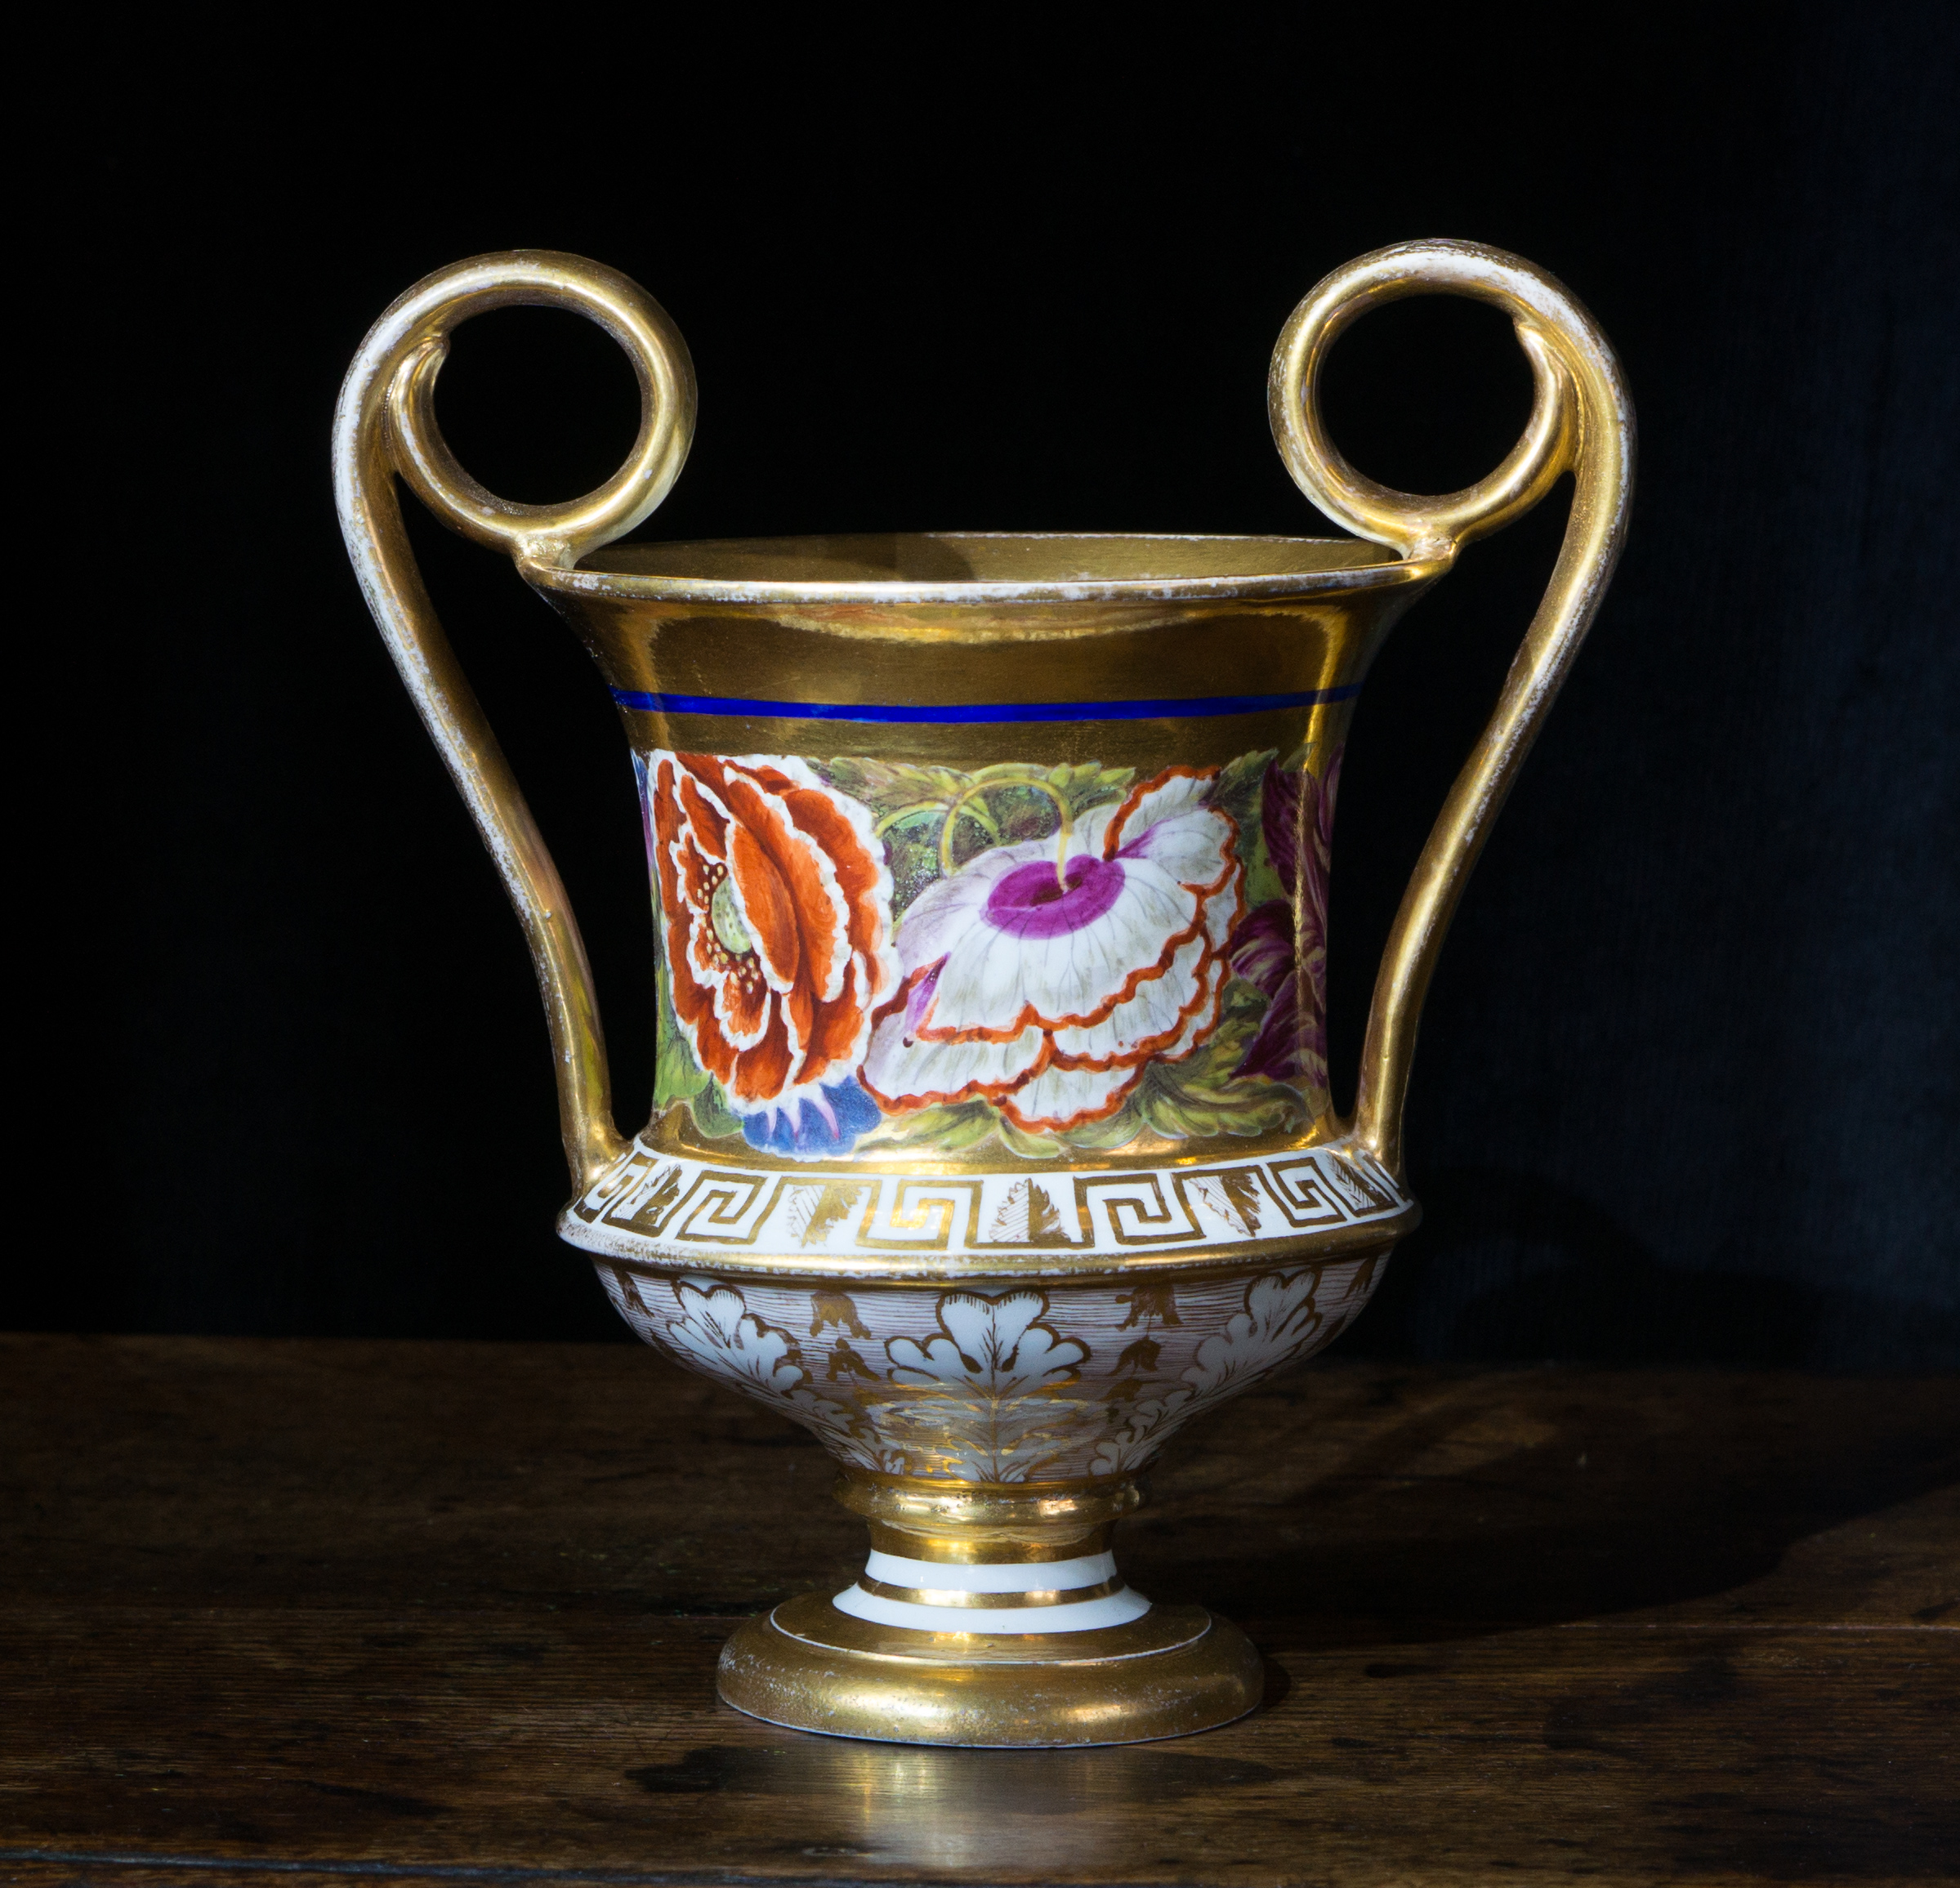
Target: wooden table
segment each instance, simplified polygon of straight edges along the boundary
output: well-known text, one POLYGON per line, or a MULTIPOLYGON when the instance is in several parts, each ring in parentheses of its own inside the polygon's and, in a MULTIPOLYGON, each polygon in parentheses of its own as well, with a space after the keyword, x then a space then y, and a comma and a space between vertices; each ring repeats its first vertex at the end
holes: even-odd
POLYGON ((743 1719, 714 1700, 714 1659, 736 1620, 807 1585, 846 1582, 863 1555, 862 1525, 828 1502, 827 1460, 801 1431, 625 1346, 0 1337, 0 1881, 33 1884, 669 1883, 1917 1882, 1959 1876, 1960 1383, 1734 1373, 1394 1368, 1330 1359, 1225 1410, 1166 1463, 1123 1550, 1129 1578, 1155 1598, 1202 1598, 1244 1625, 1271 1659, 1266 1707, 1239 1725, 1182 1742, 1057 1753, 941 1751, 811 1738, 743 1719))

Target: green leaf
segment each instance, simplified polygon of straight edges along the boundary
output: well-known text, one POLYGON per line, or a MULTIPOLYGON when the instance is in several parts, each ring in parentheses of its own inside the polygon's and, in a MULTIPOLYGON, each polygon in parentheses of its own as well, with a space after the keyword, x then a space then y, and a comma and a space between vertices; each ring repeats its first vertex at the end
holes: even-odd
POLYGON ((931 801, 906 806, 886 815, 877 822, 874 830, 876 836, 883 837, 895 828, 917 819, 929 819, 935 823, 945 814, 945 805, 939 801, 931 801))
POLYGON ((1004 1116, 996 1116, 996 1131, 1009 1150, 1025 1158, 1048 1160, 1059 1158, 1063 1150, 1061 1141, 1053 1138, 1031 1135, 1020 1129, 1004 1116))
POLYGON ((1234 818, 1238 831, 1236 850, 1244 873, 1244 896, 1248 908, 1284 897, 1284 887, 1268 855, 1265 841, 1261 791, 1268 766, 1275 761, 1275 749, 1241 756, 1223 768, 1212 792, 1212 802, 1234 818))
POLYGON ((996 1120, 993 1109, 982 1100, 948 1105, 935 1105, 889 1118, 859 1143, 859 1153, 894 1151, 922 1145, 950 1154, 978 1144, 995 1131, 996 1120))
POLYGON ((1141 1117, 1159 1133, 1172 1138, 1204 1138, 1219 1135, 1252 1136, 1304 1123, 1309 1110, 1294 1088, 1263 1076, 1238 1077, 1234 1073, 1267 1005, 1255 987, 1236 980, 1229 986, 1226 1018, 1211 1040, 1191 1056, 1176 1063, 1155 1062, 1150 1066, 1137 1095, 1141 1117))
POLYGON ((964 802, 955 818, 971 819, 981 826, 993 842, 998 844, 1001 836, 999 825, 981 796, 976 795, 964 802))
POLYGON ((886 858, 893 883, 892 908, 895 918, 900 918, 914 899, 940 875, 935 833, 928 833, 916 837, 904 830, 895 830, 886 838, 886 858))
POLYGON ((697 1063, 673 1010, 667 967, 663 962, 657 970, 657 1038, 654 1114, 658 1118, 676 1102, 685 1102, 699 1132, 716 1138, 743 1133, 742 1118, 728 1107, 721 1084, 697 1063))
POLYGON ((1072 821, 1092 807, 1121 798, 1135 778, 1135 769, 1109 769, 1096 762, 1074 764, 1063 763, 1045 768, 1035 763, 998 763, 976 770, 971 777, 974 783, 991 788, 1028 787, 1048 801, 1044 788, 1061 797, 1072 821))
POLYGON ((1133 1093, 1117 1112, 1101 1121, 1090 1123, 1063 1131, 1060 1137, 1073 1148, 1083 1150, 1110 1151, 1126 1146, 1137 1137, 1144 1126, 1133 1093))
POLYGON ((1284 885, 1270 862, 1262 833, 1255 833, 1249 845, 1242 828, 1239 842, 1240 858, 1245 869, 1244 896, 1248 909, 1270 901, 1285 899, 1284 885))
POLYGON ((1224 766, 1212 786, 1211 801, 1233 818, 1243 832, 1260 827, 1260 790, 1268 766, 1275 757, 1277 750, 1266 750, 1239 757, 1224 766))
POLYGON ((743 1118, 728 1106, 720 1082, 709 1076, 703 1087, 690 1099, 688 1104, 697 1128, 702 1134, 712 1137, 725 1137, 743 1134, 743 1118))
POLYGON ((837 790, 863 802, 882 819, 922 808, 948 806, 971 784, 971 777, 953 769, 858 757, 841 757, 824 763, 819 770, 837 790))
POLYGON ((1112 769, 1092 762, 1072 766, 1064 764, 1049 770, 1049 783, 1063 794, 1069 806, 1072 818, 1078 818, 1093 807, 1121 800, 1135 780, 1135 768, 1112 769))
POLYGON ((1224 1135, 1250 1136, 1274 1131, 1306 1120, 1305 1105, 1294 1091, 1261 1077, 1212 1089, 1208 1085, 1150 1085, 1143 1096, 1140 1111, 1148 1124, 1168 1139, 1203 1139, 1224 1135))
POLYGON ((667 969, 663 962, 657 970, 657 1049, 654 1087, 654 1112, 659 1114, 676 1100, 691 1100, 712 1079, 697 1064, 673 1010, 667 969))

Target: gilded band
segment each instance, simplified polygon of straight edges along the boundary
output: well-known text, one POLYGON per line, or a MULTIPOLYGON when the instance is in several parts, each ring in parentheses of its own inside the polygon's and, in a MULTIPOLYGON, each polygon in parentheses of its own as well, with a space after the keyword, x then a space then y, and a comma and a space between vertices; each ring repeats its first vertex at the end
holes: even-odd
POLYGON ((1069 1589, 1034 1589, 1024 1591, 979 1591, 960 1589, 900 1587, 861 1575, 856 1583, 860 1590, 877 1596, 917 1605, 989 1609, 1059 1606, 1101 1598, 1125 1589, 1126 1582, 1117 1575, 1093 1585, 1069 1589))
POLYGON ((976 1568, 1009 1564, 1023 1566, 1038 1563, 1047 1565, 1081 1559, 1100 1559, 1108 1547, 1112 1524, 1105 1521, 1084 1532, 1076 1529, 1041 1530, 976 1527, 957 1533, 948 1531, 929 1535, 902 1529, 873 1517, 866 1522, 873 1553, 940 1567, 976 1568))
POLYGON ((1359 682, 1336 687, 1279 693, 1070 702, 960 704, 828 703, 611 689, 614 699, 621 707, 639 712, 887 724, 931 725, 1107 721, 1245 715, 1319 706, 1350 700, 1360 693, 1359 682))

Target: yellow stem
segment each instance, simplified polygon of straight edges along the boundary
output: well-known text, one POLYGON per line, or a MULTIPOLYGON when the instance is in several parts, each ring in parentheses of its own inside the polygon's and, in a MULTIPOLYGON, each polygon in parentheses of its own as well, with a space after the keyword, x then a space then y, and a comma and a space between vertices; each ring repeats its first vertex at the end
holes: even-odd
POLYGON ((983 796, 993 787, 1025 787, 1047 795, 1056 805, 1060 822, 1056 839, 1056 873, 1059 889, 1065 893, 1068 890, 1065 873, 1069 841, 1072 834, 1073 821, 1069 805, 1060 792, 1045 781, 1029 779, 986 782, 974 784, 961 793, 948 808, 941 832, 940 855, 943 874, 950 877, 955 870, 951 851, 955 825, 962 810, 970 800, 983 796))

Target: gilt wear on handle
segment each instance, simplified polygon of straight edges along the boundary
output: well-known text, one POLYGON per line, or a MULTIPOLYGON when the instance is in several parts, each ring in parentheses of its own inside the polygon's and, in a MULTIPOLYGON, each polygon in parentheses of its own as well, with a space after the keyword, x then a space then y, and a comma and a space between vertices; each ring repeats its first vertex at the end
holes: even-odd
POLYGON ((605 1050, 589 963, 564 886, 534 819, 443 632, 408 544, 392 480, 395 473, 450 528, 519 560, 561 568, 630 531, 657 508, 679 475, 691 444, 697 404, 693 367, 684 342, 657 301, 622 274, 578 257, 546 251, 480 257, 432 274, 395 301, 368 333, 343 384, 335 417, 333 453, 336 498, 345 540, 365 596, 409 693, 469 808, 525 927, 549 1021, 566 1157, 575 1181, 587 1185, 624 1150, 612 1114, 605 1050), (583 498, 554 506, 517 505, 490 494, 458 464, 435 419, 434 391, 452 331, 467 319, 497 308, 527 305, 568 308, 596 321, 624 348, 641 386, 641 422, 632 454, 613 479, 583 498))
POLYGON ((1459 547, 1521 517, 1570 469, 1576 478, 1569 524, 1550 585, 1507 675, 1495 713, 1452 788, 1405 892, 1380 966, 1365 1038, 1355 1121, 1357 1135, 1395 1173, 1402 1172, 1401 1120, 1422 1006, 1450 919, 1491 827, 1602 600, 1624 540, 1633 473, 1635 422, 1617 358, 1589 315, 1552 276, 1515 257, 1476 244, 1432 241, 1394 245, 1359 259, 1327 277, 1296 307, 1274 352, 1268 405, 1275 436, 1291 475, 1313 502, 1338 524, 1410 557, 1453 558, 1459 547), (1371 308, 1404 296, 1450 292, 1492 303, 1510 315, 1534 377, 1532 415, 1516 446, 1498 470, 1470 489, 1435 498, 1400 493, 1358 474, 1328 438, 1316 398, 1320 373, 1338 336, 1371 308))
POLYGON ((1335 273, 1300 305, 1274 355, 1270 408, 1279 450, 1308 498, 1363 539, 951 534, 621 546, 678 475, 695 417, 687 350, 654 301, 614 271, 549 252, 484 257, 432 275, 388 310, 350 371, 335 422, 335 478, 343 529, 369 605, 525 922, 549 1015, 574 1197, 558 1221, 633 1330, 667 1357, 813 1431, 842 1468, 837 1497, 867 1522, 864 1570, 748 1622, 724 1649, 717 1688, 739 1709, 800 1729, 918 1743, 1024 1746, 1120 1742, 1203 1730, 1253 1707, 1263 1671, 1245 1636, 1199 1606, 1155 1604, 1122 1578, 1113 1531, 1142 1498, 1138 1478, 1185 1425, 1326 1346, 1359 1314, 1418 1212, 1403 1182, 1400 1121, 1420 1006, 1449 919, 1507 789, 1596 609, 1624 530, 1633 435, 1616 364, 1589 318, 1547 275, 1497 251, 1430 242, 1383 250, 1335 273), (659 950, 654 1115, 629 1145, 614 1126, 597 1008, 583 945, 548 852, 439 626, 407 547, 397 477, 449 526, 511 555, 523 577, 583 636, 618 708, 641 793, 659 950), (1378 973, 1353 1119, 1337 1111, 1326 1058, 1328 876, 1343 744, 1370 662, 1401 614, 1450 569, 1460 546, 1520 515, 1572 471, 1572 517, 1548 592, 1418 864, 1378 973), (1361 478, 1326 438, 1315 395, 1327 350, 1368 306, 1412 292, 1463 292, 1507 310, 1535 377, 1531 420, 1505 463, 1464 493, 1412 498, 1361 478), (449 331, 487 309, 527 301, 578 310, 618 339, 640 379, 642 424, 628 463, 599 492, 562 507, 516 506, 488 493, 454 461, 435 422, 432 395, 449 331))

